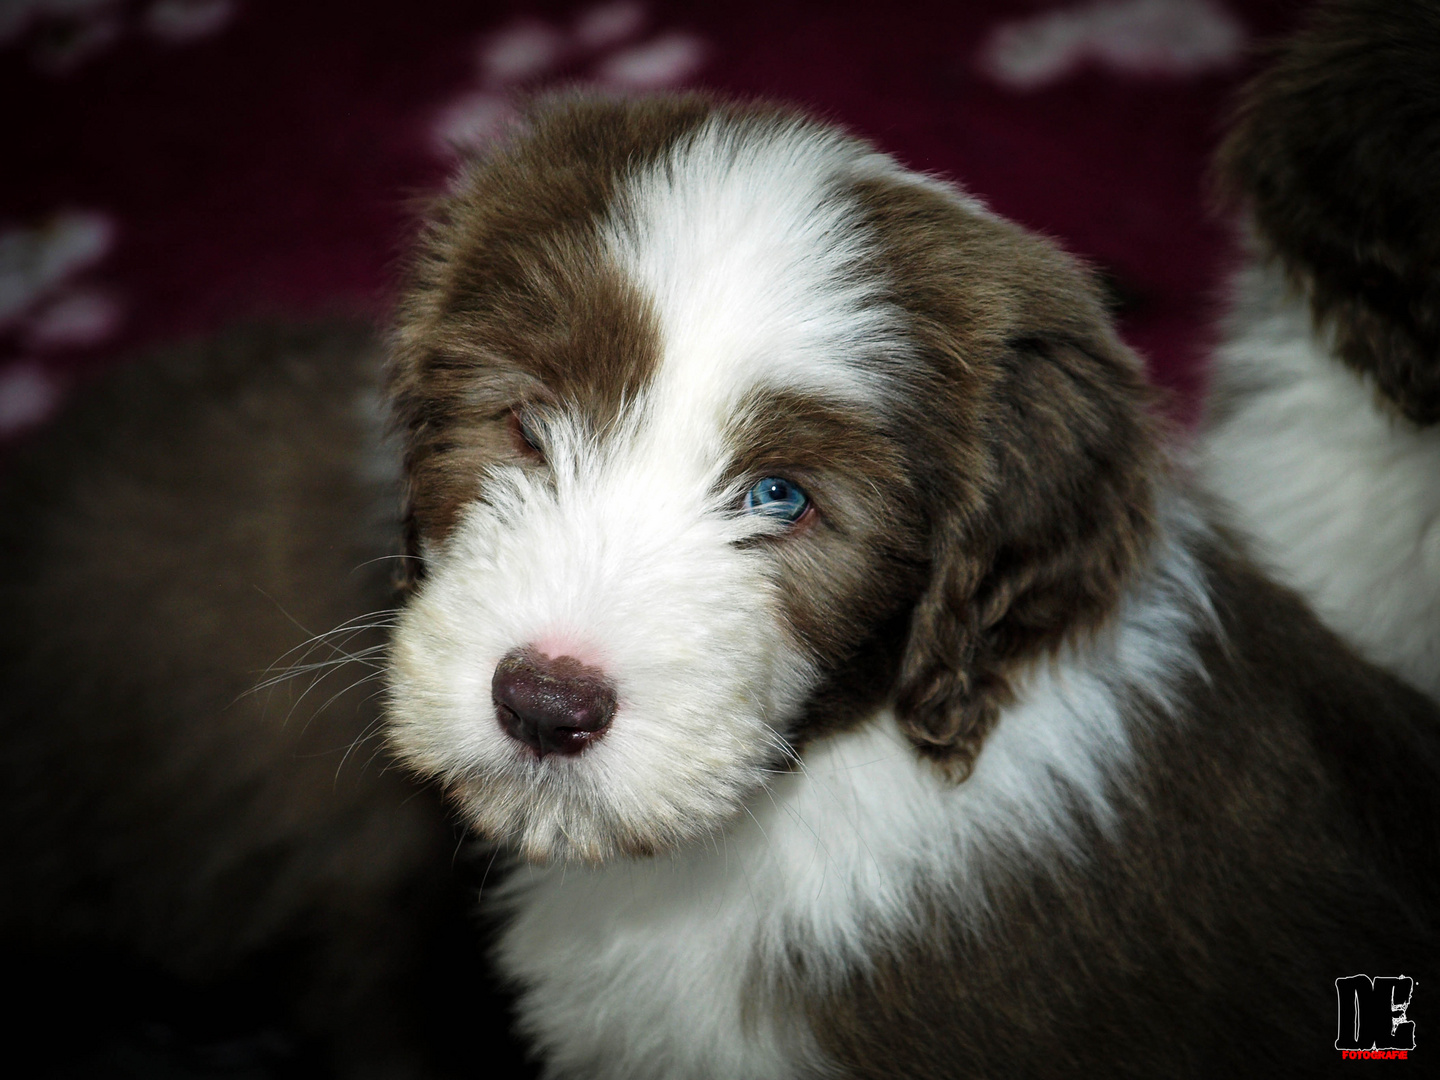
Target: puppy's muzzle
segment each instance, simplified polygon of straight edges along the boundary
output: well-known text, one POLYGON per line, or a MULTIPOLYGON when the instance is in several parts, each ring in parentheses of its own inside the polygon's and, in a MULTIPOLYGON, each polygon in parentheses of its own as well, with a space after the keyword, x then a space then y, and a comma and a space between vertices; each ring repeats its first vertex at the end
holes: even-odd
POLYGON ((540 757, 550 754, 576 755, 609 729, 616 707, 616 689, 603 672, 567 655, 552 659, 529 648, 511 650, 497 665, 492 682, 492 695, 500 725, 508 735, 534 750, 540 757))

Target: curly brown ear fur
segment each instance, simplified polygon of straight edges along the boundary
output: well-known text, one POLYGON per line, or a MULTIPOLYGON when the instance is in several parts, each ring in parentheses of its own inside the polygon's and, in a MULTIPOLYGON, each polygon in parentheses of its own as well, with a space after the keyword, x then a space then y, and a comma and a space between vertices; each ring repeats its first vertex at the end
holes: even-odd
POLYGON ((1099 291, 1086 272, 1050 244, 1002 221, 980 215, 931 188, 876 183, 863 194, 881 242, 879 256, 898 303, 909 311, 921 351, 916 410, 924 413, 917 457, 931 510, 930 581, 915 607, 897 687, 897 710, 902 728, 922 751, 963 779, 1010 692, 1015 669, 1097 626, 1114 608, 1129 576, 1145 562, 1153 529, 1153 484, 1159 461, 1150 389, 1136 359, 1113 333, 1099 291))
POLYGON ((932 548, 932 581, 915 612, 898 698, 903 727, 921 748, 948 764, 957 778, 968 774, 982 742, 1010 695, 1012 670, 1096 626, 1112 610, 1129 575, 1144 559, 1153 529, 1151 471, 1155 467, 1152 433, 1138 406, 1146 389, 1121 352, 1095 355, 1072 342, 1017 341, 1006 358, 991 417, 993 481, 980 514, 953 512, 939 522, 932 548))
POLYGON ((1347 0, 1322 4, 1306 27, 1282 47, 1275 62, 1246 88, 1216 163, 1216 177, 1223 197, 1250 209, 1259 233, 1309 299, 1317 323, 1333 328, 1339 355, 1350 366, 1373 375, 1381 391, 1413 422, 1429 424, 1440 418, 1440 188, 1440 5, 1400 0, 1347 0))

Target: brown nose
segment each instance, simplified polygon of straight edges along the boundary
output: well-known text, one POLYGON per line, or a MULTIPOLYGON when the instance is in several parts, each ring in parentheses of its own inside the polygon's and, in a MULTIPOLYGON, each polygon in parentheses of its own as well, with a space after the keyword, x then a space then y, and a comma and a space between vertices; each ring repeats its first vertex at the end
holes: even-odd
POLYGON ((616 706, 615 688, 602 671, 568 656, 549 658, 531 649, 514 649, 497 664, 492 683, 492 696, 501 727, 513 738, 531 747, 541 756, 552 753, 571 755, 578 754, 609 728, 616 706))

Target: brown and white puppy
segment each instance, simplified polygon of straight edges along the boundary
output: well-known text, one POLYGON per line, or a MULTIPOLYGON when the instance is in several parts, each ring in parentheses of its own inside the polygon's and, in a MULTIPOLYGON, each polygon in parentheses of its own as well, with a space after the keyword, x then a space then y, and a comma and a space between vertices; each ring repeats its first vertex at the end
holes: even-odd
POLYGON ((1440 698, 1440 77, 1440 7, 1431 0, 1344 0, 1322 4, 1306 27, 1282 47, 1270 68, 1248 87, 1217 165, 1226 193, 1248 215, 1254 258, 1236 278, 1224 343, 1215 357, 1213 394, 1199 459, 1207 480, 1236 510, 1239 523, 1255 535, 1261 556, 1310 599, 1323 619, 1368 656, 1440 698))
MULTIPOLYGON (((399 551, 399 458, 386 440, 378 390, 381 354, 372 334, 340 326, 295 330, 252 328, 142 362, 100 385, 36 442, 11 455, 0 492, 0 955, 23 1000, 5 1013, 34 1055, 33 1075, 109 1075, 117 1069, 209 1076, 184 1055, 224 1038, 256 1069, 290 1067, 313 1046, 333 1075, 395 1078, 443 1067, 442 1030, 457 1023, 443 1003, 475 986, 474 974, 445 983, 436 955, 480 955, 468 923, 469 898, 451 875, 456 840, 439 800, 390 767, 373 736, 380 715, 373 682, 393 600, 390 556, 399 551), (189 1046, 148 1040, 145 1024, 168 1023, 189 1046), (302 1046, 271 1051, 267 1026, 279 1025, 302 1046)), ((479 1029, 486 1019, 464 1004, 465 1024, 479 1029)))
POLYGON ((497 957, 521 990, 521 1025, 554 1077, 1310 1075, 1338 1067, 1335 979, 1359 972, 1432 977, 1440 832, 1440 718, 1429 701, 1351 655, 1292 594, 1264 579, 1164 463, 1140 364, 1115 336, 1091 277, 1071 259, 946 183, 911 172, 861 142, 783 111, 689 97, 628 104, 563 100, 539 109, 528 133, 469 168, 424 235, 395 336, 391 391, 405 447, 409 528, 417 575, 388 657, 390 741, 419 772, 441 780, 478 831, 510 846, 521 862, 491 900, 506 919, 497 957))

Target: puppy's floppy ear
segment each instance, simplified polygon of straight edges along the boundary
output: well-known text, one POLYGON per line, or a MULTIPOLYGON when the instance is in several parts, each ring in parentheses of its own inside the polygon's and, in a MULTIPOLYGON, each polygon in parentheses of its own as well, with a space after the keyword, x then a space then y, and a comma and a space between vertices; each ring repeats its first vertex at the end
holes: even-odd
POLYGON ((1000 362, 1001 372, 984 426, 989 439, 986 490, 980 508, 956 506, 937 521, 932 541, 932 579, 915 610, 897 697, 902 726, 921 749, 946 763, 957 778, 967 775, 981 744, 1011 693, 1010 679, 1016 668, 1096 626, 1114 607, 1131 572, 1144 561, 1153 529, 1152 471, 1156 466, 1154 441, 1142 407, 1147 392, 1124 349, 1112 340, 1081 341, 1035 337, 1014 340, 1000 362))
POLYGON ((391 428, 403 446, 402 461, 401 521, 403 533, 403 551, 393 567, 392 584, 398 593, 409 593, 425 577, 425 564, 422 552, 421 508, 417 507, 418 465, 435 459, 435 426, 429 415, 439 410, 424 394, 425 350, 392 331, 387 369, 387 395, 391 409, 391 428))
POLYGON ((1440 420, 1440 94, 1440 7, 1401 0, 1347 0, 1322 4, 1307 26, 1280 50, 1274 63, 1244 90, 1231 131, 1216 160, 1216 179, 1223 199, 1249 207, 1261 238, 1281 259, 1294 282, 1307 293, 1317 323, 1333 328, 1340 357, 1357 370, 1371 372, 1382 392, 1409 418, 1421 424, 1440 420))
POLYGON ((966 776, 1021 667, 1094 628, 1113 610, 1128 579, 1146 561, 1153 531, 1153 481, 1160 464, 1150 390, 1136 357, 1116 338, 1091 277, 1049 243, 929 190, 894 189, 870 200, 887 272, 919 343, 916 432, 924 432, 917 458, 931 512, 930 579, 915 608, 896 690, 899 723, 921 751, 943 763, 956 779, 966 776))

